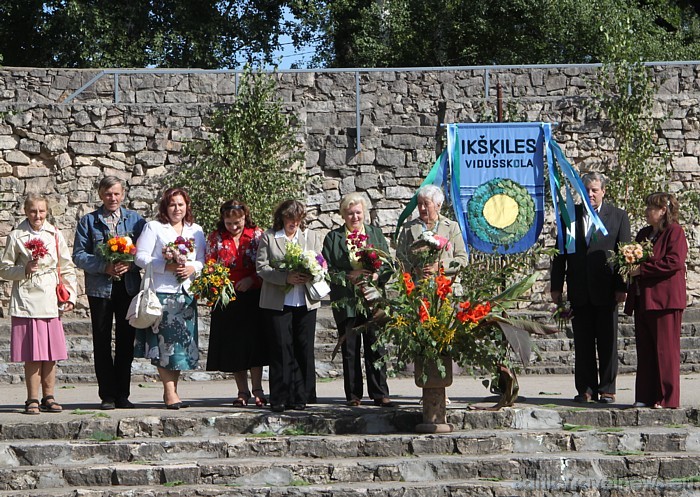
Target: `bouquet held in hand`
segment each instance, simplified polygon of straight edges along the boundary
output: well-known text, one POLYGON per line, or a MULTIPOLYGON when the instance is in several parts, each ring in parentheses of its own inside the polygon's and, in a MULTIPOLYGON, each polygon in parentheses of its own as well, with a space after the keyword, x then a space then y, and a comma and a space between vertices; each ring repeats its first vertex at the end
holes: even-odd
MULTIPOLYGON (((166 263, 174 263, 183 266, 186 264, 189 254, 195 252, 195 242, 194 238, 189 238, 187 239, 179 235, 174 242, 170 242, 165 245, 162 250, 162 253, 166 263)), ((178 281, 183 282, 182 278, 178 277, 178 281)))
POLYGON ((448 239, 436 234, 432 231, 426 230, 414 241, 410 248, 411 257, 415 266, 421 268, 433 264, 439 260, 442 255, 443 251, 451 249, 451 244, 448 239))
POLYGON ((620 275, 631 281, 630 273, 634 271, 640 264, 648 259, 653 253, 653 245, 649 240, 642 242, 619 243, 617 252, 611 252, 610 256, 608 260, 612 263, 617 266, 620 275))
POLYGON ((33 260, 38 260, 47 255, 48 255, 48 249, 45 243, 41 239, 37 238, 33 238, 24 243, 25 248, 30 251, 33 260))
POLYGON ((368 243, 368 235, 360 233, 356 230, 355 230, 347 236, 351 246, 354 257, 359 267, 358 269, 363 269, 373 273, 379 270, 382 264, 380 254, 371 243, 368 243))
POLYGON ((218 306, 222 308, 226 307, 230 302, 236 299, 234 286, 234 282, 229 277, 229 272, 226 266, 217 262, 213 259, 209 259, 206 263, 200 275, 191 283, 190 290, 195 298, 204 300, 207 306, 212 308, 218 306))
MULTIPOLYGON (((132 240, 129 236, 113 236, 104 243, 97 246, 97 251, 108 263, 115 264, 120 262, 129 263, 134 262, 137 249, 132 240)), ((109 278, 118 281, 122 279, 118 276, 112 276, 109 278)))
MULTIPOLYGON (((296 242, 289 242, 286 246, 286 252, 283 258, 278 260, 273 261, 272 266, 279 270, 290 272, 296 272, 312 276, 313 282, 317 282, 327 279, 328 271, 327 263, 322 255, 310 250, 304 251, 296 242)), ((292 285, 288 285, 286 289, 288 291, 292 289, 292 285)))

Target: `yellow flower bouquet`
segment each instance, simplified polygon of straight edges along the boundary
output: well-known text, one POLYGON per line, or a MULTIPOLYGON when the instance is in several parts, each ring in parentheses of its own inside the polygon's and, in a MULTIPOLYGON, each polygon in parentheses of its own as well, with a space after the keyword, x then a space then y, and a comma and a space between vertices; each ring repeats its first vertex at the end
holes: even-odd
POLYGON ((204 300, 207 306, 214 308, 219 305, 222 308, 226 307, 230 302, 236 299, 234 285, 229 276, 228 268, 212 259, 209 259, 206 263, 200 275, 195 278, 190 287, 190 292, 198 299, 204 300))

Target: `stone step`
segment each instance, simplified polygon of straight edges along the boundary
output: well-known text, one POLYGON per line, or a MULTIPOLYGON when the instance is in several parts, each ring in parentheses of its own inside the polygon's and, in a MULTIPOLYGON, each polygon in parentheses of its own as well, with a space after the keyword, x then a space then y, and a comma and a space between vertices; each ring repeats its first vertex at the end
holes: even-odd
POLYGON ((445 480, 466 481, 493 480, 524 484, 543 480, 552 482, 575 481, 599 481, 601 488, 608 481, 637 479, 669 482, 697 477, 700 472, 700 454, 680 455, 660 452, 651 454, 577 452, 567 453, 565 463, 560 454, 490 455, 469 456, 461 455, 433 455, 405 457, 384 457, 353 459, 270 458, 236 459, 231 458, 194 460, 189 462, 151 463, 140 461, 123 464, 54 464, 31 467, 0 468, 0 487, 4 490, 28 490, 51 487, 119 487, 136 489, 156 485, 254 485, 261 490, 270 485, 288 486, 381 483, 419 482, 445 480))
MULTIPOLYGON (((607 480, 601 477, 593 477, 571 481, 548 480, 541 478, 525 481, 500 480, 477 478, 467 481, 440 478, 432 481, 390 482, 366 482, 350 484, 308 485, 301 480, 285 486, 277 478, 276 483, 262 487, 258 486, 256 481, 265 475, 255 475, 235 485, 220 485, 210 484, 188 485, 181 482, 164 483, 154 486, 126 487, 82 487, 78 490, 61 488, 0 491, 0 497, 192 497, 302 497, 439 497, 579 497, 583 495, 590 497, 609 496, 624 497, 690 497, 700 490, 700 486, 691 479, 675 479, 667 482, 656 478, 645 479, 637 478, 607 480)), ((264 474, 274 478, 275 470, 271 469, 264 474)), ((279 472, 280 477, 288 476, 287 472, 279 472)))
MULTIPOLYGON (((304 411, 289 411, 279 414, 273 413, 268 409, 249 407, 244 410, 234 410, 228 405, 217 404, 214 408, 207 400, 192 401, 193 408, 180 410, 173 414, 164 414, 159 404, 154 401, 156 409, 118 410, 107 413, 88 409, 72 410, 72 406, 64 404, 65 412, 61 414, 45 414, 38 416, 23 416, 18 414, 3 423, 0 430, 0 442, 9 444, 15 441, 68 440, 94 441, 96 434, 108 440, 124 439, 195 437, 224 437, 255 434, 278 435, 288 433, 324 435, 339 435, 411 433, 422 418, 421 408, 408 406, 392 409, 382 409, 371 406, 351 408, 340 405, 313 406, 304 411)), ((597 404, 590 408, 563 406, 514 408, 497 411, 451 408, 447 410, 448 420, 457 430, 498 430, 499 435, 503 430, 548 430, 554 432, 563 430, 567 427, 578 427, 614 433, 620 428, 627 429, 646 427, 673 427, 695 433, 700 419, 700 412, 695 408, 665 409, 608 408, 597 404)))
POLYGON ((503 454, 561 454, 572 452, 623 452, 700 454, 700 429, 689 426, 677 428, 649 427, 596 429, 578 425, 575 431, 554 430, 550 431, 503 430, 496 433, 492 430, 477 430, 436 435, 349 435, 338 437, 312 436, 278 436, 263 432, 255 436, 144 438, 140 437, 103 442, 87 440, 61 441, 42 441, 22 440, 0 443, 0 467, 18 467, 52 465, 130 463, 171 463, 184 461, 227 458, 241 460, 260 457, 273 458, 349 459, 387 457, 417 457, 431 455, 473 456, 503 454))

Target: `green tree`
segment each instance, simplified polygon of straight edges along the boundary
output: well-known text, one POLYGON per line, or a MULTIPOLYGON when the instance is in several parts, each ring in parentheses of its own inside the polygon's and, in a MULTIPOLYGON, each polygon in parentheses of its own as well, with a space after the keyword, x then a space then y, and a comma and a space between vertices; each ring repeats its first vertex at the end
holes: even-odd
POLYGON ((157 67, 236 68, 244 62, 257 60, 270 64, 274 63, 273 52, 279 45, 279 37, 283 34, 293 35, 300 40, 304 37, 298 24, 284 21, 284 13, 289 2, 284 0, 152 0, 121 2, 110 0, 0 0, 0 51, 6 65, 23 66, 88 68, 93 67, 157 67))
POLYGON ((595 105, 609 123, 616 142, 618 163, 608 165, 606 172, 611 181, 606 190, 606 195, 618 205, 624 207, 633 219, 644 220, 645 198, 649 193, 662 189, 667 180, 665 165, 668 158, 668 151, 660 148, 657 132, 661 121, 653 117, 652 113, 656 89, 650 69, 644 66, 636 52, 638 38, 630 19, 623 19, 608 30, 601 30, 606 43, 607 54, 598 80, 593 82, 597 98, 595 105))
POLYGON ((303 164, 303 155, 296 137, 296 118, 287 111, 275 92, 276 84, 273 76, 260 72, 255 72, 248 67, 241 78, 237 99, 230 107, 216 111, 211 120, 212 137, 207 140, 197 140, 188 144, 185 151, 185 163, 169 182, 171 186, 186 186, 190 194, 197 220, 207 232, 214 228, 219 218, 219 207, 224 201, 234 198, 242 200, 249 205, 255 222, 262 227, 271 226, 271 214, 278 203, 287 198, 305 199, 305 172, 303 164))
POLYGON ((306 0, 308 14, 299 13, 300 19, 315 29, 319 37, 317 62, 334 67, 382 67, 601 62, 605 54, 605 41, 599 31, 624 20, 629 20, 636 34, 636 49, 644 60, 694 59, 700 47, 700 18, 687 0, 533 0, 370 0, 306 0))

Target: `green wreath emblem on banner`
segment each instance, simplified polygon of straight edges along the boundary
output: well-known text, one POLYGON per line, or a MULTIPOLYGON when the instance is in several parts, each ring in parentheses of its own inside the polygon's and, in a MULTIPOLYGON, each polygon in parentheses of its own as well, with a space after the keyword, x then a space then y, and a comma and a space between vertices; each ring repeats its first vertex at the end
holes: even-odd
POLYGON ((512 180, 504 178, 496 178, 480 185, 476 190, 467 205, 467 217, 471 231, 483 241, 497 245, 511 244, 523 238, 529 231, 535 218, 535 206, 534 201, 527 189, 512 180))

